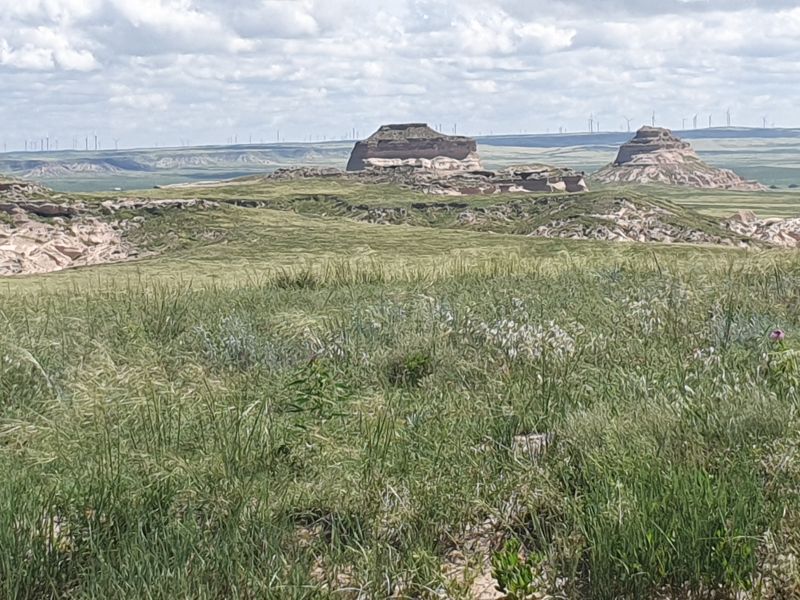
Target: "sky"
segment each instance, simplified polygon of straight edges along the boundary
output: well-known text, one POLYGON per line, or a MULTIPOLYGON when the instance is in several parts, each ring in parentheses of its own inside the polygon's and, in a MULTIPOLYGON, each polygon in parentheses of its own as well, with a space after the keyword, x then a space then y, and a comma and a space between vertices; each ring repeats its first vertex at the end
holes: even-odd
POLYGON ((93 145, 96 134, 102 147, 167 146, 350 138, 367 136, 383 122, 428 122, 446 131, 470 134, 587 131, 590 117, 603 132, 634 129, 656 117, 656 124, 678 129, 691 126, 697 113, 699 125, 725 125, 728 109, 734 126, 800 126, 800 2, 793 0, 0 0, 0 141, 9 152, 49 136, 51 148, 93 145))

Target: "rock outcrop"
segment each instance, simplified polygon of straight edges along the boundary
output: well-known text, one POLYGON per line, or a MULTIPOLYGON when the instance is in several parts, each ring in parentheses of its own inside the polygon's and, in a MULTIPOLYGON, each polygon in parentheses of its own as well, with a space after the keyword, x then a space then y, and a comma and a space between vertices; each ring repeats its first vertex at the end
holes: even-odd
POLYGON ((0 176, 0 201, 20 202, 43 199, 48 200, 58 197, 53 191, 32 182, 10 179, 0 176))
POLYGON ((279 169, 268 178, 274 180, 326 179, 337 178, 371 184, 392 184, 430 195, 451 196, 489 195, 507 193, 555 193, 564 192, 573 193, 586 191, 588 187, 583 174, 567 169, 541 165, 512 166, 499 171, 477 170, 465 171, 461 170, 443 171, 406 165, 371 167, 362 171, 347 173, 331 169, 299 168, 279 169))
POLYGON ((800 218, 791 218, 787 219, 775 218, 760 219, 753 211, 744 210, 739 212, 724 223, 726 227, 737 234, 775 246, 786 248, 800 248, 800 218))
POLYGON ((72 267, 117 262, 137 256, 137 252, 125 241, 122 234, 123 227, 120 223, 113 224, 90 218, 71 223, 59 218, 44 222, 29 219, 21 212, 14 215, 14 224, 0 223, 0 276, 53 272, 72 267))
POLYGON ((706 244, 747 247, 746 241, 716 234, 706 230, 677 222, 670 211, 656 206, 640 206, 625 199, 618 199, 613 209, 594 214, 584 214, 577 217, 559 219, 537 228, 528 237, 534 237, 608 241, 706 244))
POLYGON ((766 191, 766 187, 759 183, 745 180, 735 173, 729 170, 717 168, 707 164, 699 157, 689 144, 676 137, 667 129, 651 127, 642 127, 631 141, 621 146, 615 162, 605 167, 593 175, 592 179, 601 183, 618 184, 655 184, 678 185, 709 189, 720 189, 744 191, 766 191))
POLYGON ((384 125, 366 140, 358 142, 354 148, 347 166, 347 171, 361 171, 371 167, 380 168, 406 166, 438 171, 469 171, 481 168, 476 141, 467 137, 442 135, 424 123, 384 125))
POLYGON ((141 213, 160 213, 168 210, 207 209, 219 208, 219 203, 195 199, 169 199, 161 200, 134 198, 123 198, 105 201, 99 204, 72 201, 36 184, 0 179, 0 277, 51 272, 79 266, 95 265, 130 260, 140 256, 140 252, 128 241, 126 233, 139 226, 144 219, 141 213), (119 212, 141 214, 133 218, 119 219, 111 216, 119 212))

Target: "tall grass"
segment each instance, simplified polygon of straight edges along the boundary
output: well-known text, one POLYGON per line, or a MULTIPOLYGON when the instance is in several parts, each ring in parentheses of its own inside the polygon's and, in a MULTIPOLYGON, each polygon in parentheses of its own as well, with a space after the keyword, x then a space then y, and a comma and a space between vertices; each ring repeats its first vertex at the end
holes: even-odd
POLYGON ((538 590, 573 598, 629 598, 747 592, 754 598, 790 597, 800 589, 795 568, 798 539, 798 404, 796 347, 800 266, 791 258, 709 261, 697 269, 681 261, 640 255, 611 264, 601 258, 532 265, 514 257, 480 264, 463 261, 398 270, 341 263, 261 274, 236 286, 172 284, 135 280, 96 288, 7 293, 0 319, 0 598, 151 598, 468 597, 467 592, 443 574, 442 565, 476 525, 492 523, 484 551, 497 551, 505 540, 514 540, 535 565, 538 590), (545 434, 552 440, 540 458, 514 452, 515 436, 545 434), (767 339, 771 328, 785 328, 788 340, 778 346, 767 339))

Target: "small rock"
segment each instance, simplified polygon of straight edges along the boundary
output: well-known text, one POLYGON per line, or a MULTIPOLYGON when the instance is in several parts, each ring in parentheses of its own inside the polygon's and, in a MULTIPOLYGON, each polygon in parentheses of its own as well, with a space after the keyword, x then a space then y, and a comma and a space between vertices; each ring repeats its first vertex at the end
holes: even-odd
POLYGON ((543 434, 533 433, 535 434, 519 435, 514 438, 512 444, 512 452, 516 458, 522 458, 534 461, 539 459, 553 442, 554 438, 553 434, 543 434))

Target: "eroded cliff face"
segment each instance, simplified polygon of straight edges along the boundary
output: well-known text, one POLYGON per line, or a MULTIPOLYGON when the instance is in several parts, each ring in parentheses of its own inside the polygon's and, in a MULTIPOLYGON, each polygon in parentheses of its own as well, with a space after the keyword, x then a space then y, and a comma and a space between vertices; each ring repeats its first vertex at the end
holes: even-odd
POLYGON ((98 203, 82 201, 67 197, 34 183, 5 179, 0 176, 0 277, 46 273, 77 267, 104 264, 132 260, 147 255, 132 244, 128 234, 141 226, 145 219, 144 215, 156 214, 166 210, 201 209, 217 208, 219 204, 197 199, 165 199, 117 198, 98 203), (131 213, 139 214, 131 218, 131 213))
POLYGON ((642 127, 631 141, 621 146, 616 160, 593 175, 592 179, 601 183, 620 184, 653 184, 678 185, 709 189, 721 189, 747 191, 762 191, 768 189, 762 184, 744 179, 732 171, 711 166, 704 162, 696 153, 689 144, 676 137, 668 129, 649 127, 642 127))
POLYGON ((381 168, 403 166, 445 171, 458 170, 470 171, 481 168, 476 141, 467 137, 443 135, 424 124, 402 124, 384 125, 374 134, 367 139, 357 143, 352 153, 347 166, 347 171, 361 171, 371 167, 381 168))

